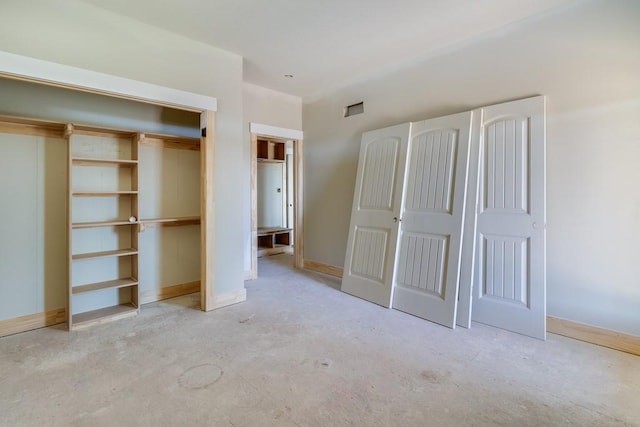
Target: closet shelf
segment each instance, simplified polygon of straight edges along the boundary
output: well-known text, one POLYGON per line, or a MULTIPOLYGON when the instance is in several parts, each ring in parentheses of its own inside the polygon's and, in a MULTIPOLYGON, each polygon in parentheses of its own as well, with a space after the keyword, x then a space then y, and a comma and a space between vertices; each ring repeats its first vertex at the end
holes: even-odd
POLYGON ((257 237, 258 255, 259 257, 268 255, 272 255, 284 252, 291 246, 291 229, 279 227, 260 227, 257 231, 257 237))
POLYGON ((85 222, 73 223, 72 226, 73 229, 98 227, 113 226, 138 225, 138 222, 131 222, 127 220, 117 220, 115 221, 109 221, 89 222, 85 222))
POLYGON ((285 160, 272 159, 262 158, 258 158, 256 159, 258 162, 265 163, 285 163, 285 160))
POLYGON ((137 195, 139 191, 132 191, 126 190, 128 191, 98 191, 100 192, 92 191, 75 191, 70 194, 75 197, 108 197, 126 195, 137 195))
POLYGON ((128 303, 104 308, 72 315, 72 323, 71 330, 76 330, 103 323, 135 316, 138 314, 138 308, 132 303, 128 303))
POLYGON ((157 226, 161 227, 166 226, 172 226, 195 225, 200 224, 201 220, 200 216, 190 216, 188 217, 162 218, 146 219, 140 219, 139 222, 144 226, 150 227, 157 226))
POLYGON ((78 260, 95 259, 109 257, 116 257, 134 255, 138 254, 137 249, 131 248, 126 249, 114 250, 107 251, 88 253, 75 254, 71 256, 73 260, 78 260))
POLYGON ((132 286, 138 285, 138 280, 132 277, 126 278, 113 280, 82 285, 72 286, 72 293, 77 294, 96 291, 108 289, 113 289, 132 286))
POLYGON ((125 167, 132 167, 138 165, 138 160, 131 160, 109 159, 98 159, 90 158, 74 157, 71 159, 74 166, 102 166, 125 167))

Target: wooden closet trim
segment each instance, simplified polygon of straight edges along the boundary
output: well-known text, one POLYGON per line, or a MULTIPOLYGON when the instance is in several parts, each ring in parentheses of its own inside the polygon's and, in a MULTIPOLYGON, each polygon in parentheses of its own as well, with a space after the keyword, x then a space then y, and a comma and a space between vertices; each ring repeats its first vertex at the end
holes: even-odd
POLYGON ((25 135, 63 138, 65 124, 54 122, 29 119, 20 117, 0 116, 0 133, 25 135))

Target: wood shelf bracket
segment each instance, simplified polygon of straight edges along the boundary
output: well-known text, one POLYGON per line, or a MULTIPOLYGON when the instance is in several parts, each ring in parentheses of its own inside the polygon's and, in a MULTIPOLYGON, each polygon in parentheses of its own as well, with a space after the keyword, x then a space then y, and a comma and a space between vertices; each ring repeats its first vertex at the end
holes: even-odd
POLYGON ((69 139, 73 133, 75 129, 73 124, 66 124, 64 128, 63 136, 65 139, 69 139))

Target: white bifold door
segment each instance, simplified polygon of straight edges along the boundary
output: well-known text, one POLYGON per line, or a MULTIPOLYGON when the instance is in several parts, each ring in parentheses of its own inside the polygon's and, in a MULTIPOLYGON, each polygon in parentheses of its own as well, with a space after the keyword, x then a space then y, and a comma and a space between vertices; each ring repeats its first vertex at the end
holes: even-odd
POLYGON ((466 180, 470 138, 471 112, 460 114, 363 133, 342 286, 342 290, 380 305, 398 309, 450 327, 454 326, 460 262, 462 228, 464 217, 466 180))
POLYGON ((381 129, 363 134, 345 262, 342 290, 386 307, 392 307, 449 327, 455 327, 457 306, 461 305, 457 324, 469 327, 470 319, 539 338, 545 339, 545 150, 544 97, 536 97, 482 108, 469 112, 381 129))
POLYGON ((398 231, 407 148, 411 125, 408 123, 400 125, 364 133, 362 137, 347 249, 345 260, 342 287, 343 291, 386 307, 390 307, 398 231))
POLYGON ((455 326, 456 309, 461 259, 461 247, 465 205, 472 112, 466 112, 445 117, 427 120, 412 124, 401 220, 398 256, 394 285, 393 308, 451 327, 455 326))
POLYGON ((482 108, 479 159, 479 174, 475 260, 472 306, 472 320, 484 323, 542 339, 546 338, 545 201, 545 99, 541 96, 482 108))

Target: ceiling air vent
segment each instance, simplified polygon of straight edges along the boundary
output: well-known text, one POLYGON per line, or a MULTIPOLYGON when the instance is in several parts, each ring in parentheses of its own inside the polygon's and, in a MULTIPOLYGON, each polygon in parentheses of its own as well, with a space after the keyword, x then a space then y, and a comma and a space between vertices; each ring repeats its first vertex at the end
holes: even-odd
POLYGON ((345 107, 344 110, 344 118, 349 117, 354 115, 361 114, 364 112, 364 106, 363 102, 358 102, 360 103, 353 104, 345 107))

